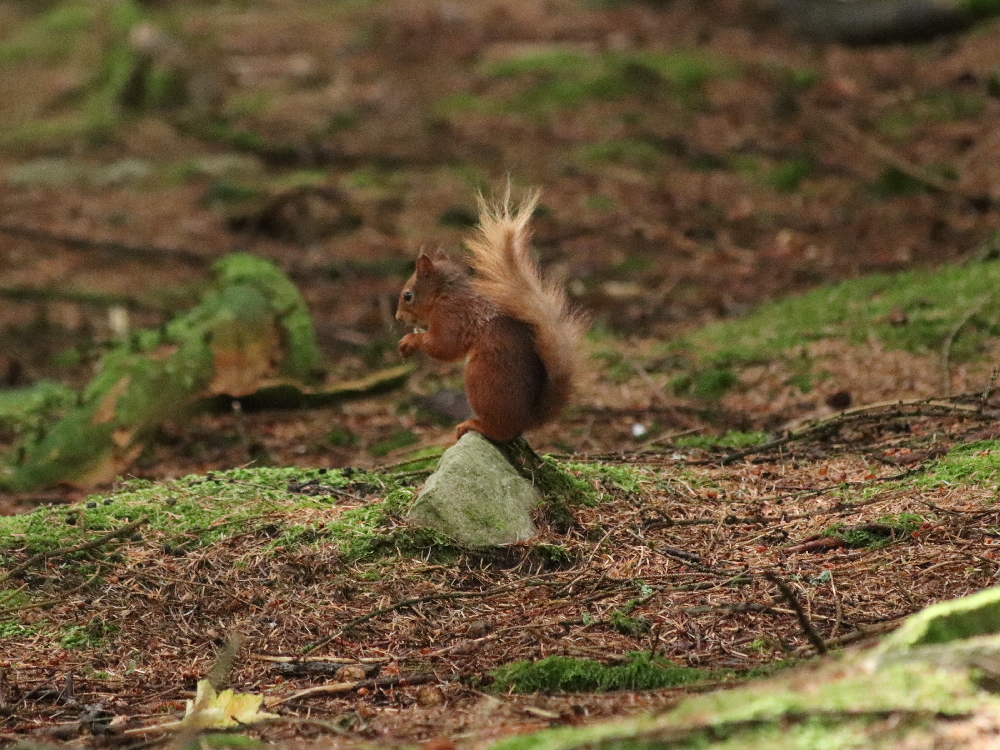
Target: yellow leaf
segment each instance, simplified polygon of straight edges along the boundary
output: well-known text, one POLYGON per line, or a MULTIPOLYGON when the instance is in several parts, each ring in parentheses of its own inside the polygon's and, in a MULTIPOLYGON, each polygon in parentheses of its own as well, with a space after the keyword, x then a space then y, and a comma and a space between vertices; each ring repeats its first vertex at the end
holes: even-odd
POLYGON ((230 688, 218 694, 208 680, 200 680, 197 685, 196 695, 193 701, 188 701, 184 719, 180 722, 185 727, 204 729, 222 729, 259 722, 271 718, 277 718, 277 715, 259 711, 264 696, 259 694, 236 693, 230 688))

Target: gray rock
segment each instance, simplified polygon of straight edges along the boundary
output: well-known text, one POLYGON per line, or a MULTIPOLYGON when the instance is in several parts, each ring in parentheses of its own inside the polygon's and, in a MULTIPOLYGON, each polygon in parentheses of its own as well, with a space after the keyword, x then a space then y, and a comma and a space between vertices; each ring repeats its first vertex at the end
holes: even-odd
POLYGON ((409 519, 447 535, 461 544, 472 547, 501 545, 529 539, 537 532, 529 514, 543 500, 537 489, 517 472, 494 445, 477 433, 469 432, 444 453, 437 469, 427 480, 423 489, 407 513, 409 519))

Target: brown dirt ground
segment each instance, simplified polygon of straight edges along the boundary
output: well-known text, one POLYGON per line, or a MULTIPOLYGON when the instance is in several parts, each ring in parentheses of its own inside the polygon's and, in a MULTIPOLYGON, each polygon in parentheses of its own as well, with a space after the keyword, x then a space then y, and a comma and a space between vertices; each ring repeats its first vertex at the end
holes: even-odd
MULTIPOLYGON (((188 300, 213 259, 237 248, 261 253, 289 271, 308 299, 331 370, 348 375, 394 360, 392 306, 403 275, 371 271, 373 260, 406 261, 420 245, 457 247, 462 232, 439 221, 448 212, 472 210, 474 188, 462 166, 490 185, 510 176, 546 190, 535 236, 542 258, 627 355, 640 355, 687 328, 817 284, 869 272, 925 266, 982 253, 1000 227, 996 94, 991 83, 1000 31, 995 25, 919 45, 851 49, 796 40, 738 0, 604 6, 563 2, 445 3, 396 0, 334 18, 316 2, 194 8, 181 28, 204 42, 196 63, 235 96, 274 91, 280 106, 246 116, 248 127, 298 143, 297 156, 251 154, 268 177, 318 167, 361 219, 361 226, 298 242, 234 228, 206 199, 210 177, 134 187, 0 183, 0 265, 4 287, 123 294, 159 309, 165 288, 188 300), (509 84, 484 77, 476 65, 530 45, 626 51, 696 48, 737 61, 748 74, 709 81, 691 112, 664 94, 595 103, 533 117, 473 110, 429 116, 447 95, 474 92, 503 97, 509 84), (621 137, 660 144, 653 169, 625 162, 581 167, 578 149, 621 137), (803 157, 814 166, 797 191, 785 192, 727 165, 748 158, 770 167, 803 157), (916 194, 879 195, 874 187, 889 168, 914 172, 943 166, 957 176, 916 194), (364 126, 331 137, 315 126, 348 105, 364 126), (372 188, 351 177, 373 163, 392 173, 372 188), (970 111, 930 111, 946 95, 977 100, 970 111), (294 55, 305 55, 316 72, 303 83, 287 70, 294 55), (815 70, 814 83, 790 89, 783 69, 815 70), (925 113, 906 126, 890 127, 915 110, 925 113)), ((928 358, 819 343, 813 353, 832 375, 807 398, 782 385, 788 374, 766 365, 713 413, 667 394, 665 377, 652 371, 622 383, 594 371, 566 420, 535 435, 536 448, 639 464, 650 477, 641 494, 576 512, 577 525, 565 534, 545 526, 539 541, 564 546, 571 560, 556 564, 515 545, 500 560, 468 555, 445 567, 408 559, 362 585, 330 552, 295 552, 279 565, 254 553, 255 534, 182 557, 161 554, 148 536, 100 592, 43 571, 49 582, 83 586, 46 610, 45 618, 86 624, 98 613, 122 624, 112 652, 53 649, 50 641, 0 645, 7 667, 0 697, 12 710, 0 727, 3 742, 63 729, 75 744, 99 743, 72 726, 83 709, 99 704, 137 731, 181 706, 230 631, 246 638, 230 679, 234 687, 281 698, 330 678, 281 677, 260 654, 292 654, 339 623, 415 594, 520 589, 387 613, 334 641, 329 654, 376 661, 384 676, 434 669, 440 693, 402 686, 283 703, 283 721, 263 732, 268 739, 312 739, 353 746, 360 741, 479 744, 498 735, 670 705, 678 691, 553 697, 487 695, 459 680, 513 660, 560 654, 599 657, 652 648, 684 665, 740 670, 808 649, 796 620, 761 573, 772 569, 791 580, 824 638, 843 636, 996 582, 994 491, 983 489, 878 490, 884 482, 953 443, 986 435, 993 412, 904 413, 843 431, 839 442, 810 441, 732 465, 632 437, 634 424, 656 421, 665 435, 725 427, 764 428, 829 412, 824 397, 847 388, 857 404, 940 395, 943 375, 928 358), (834 523, 861 524, 902 511, 928 519, 918 533, 878 550, 782 551, 834 523), (609 614, 636 596, 639 577, 656 591, 635 613, 652 622, 648 634, 627 637, 608 626, 609 614), (872 491, 863 504, 843 504, 844 481, 851 491, 872 491), (735 588, 725 582, 746 570, 752 582, 735 588), (72 674, 75 705, 60 692, 72 674)), ((420 445, 449 444, 452 428, 414 409, 414 397, 457 385, 456 368, 424 362, 406 391, 308 412, 208 415, 164 429, 131 473, 163 479, 243 464, 262 446, 277 464, 334 467, 392 462, 367 450, 404 428, 417 433, 420 445), (356 448, 334 448, 326 437, 335 424, 359 437, 356 448)), ((0 294, 0 378, 15 386, 46 376, 83 383, 91 370, 54 356, 76 346, 90 363, 110 336, 106 307, 56 300, 23 302, 0 294)), ((188 135, 158 116, 137 116, 107 143, 53 143, 0 154, 4 170, 40 156, 70 156, 95 168, 128 157, 168 164, 230 152, 227 147, 188 135)), ((80 60, 63 66, 0 69, 7 126, 43 111, 81 81, 80 60)), ((3 499, 7 513, 81 497, 79 490, 59 489, 3 499)), ((989 367, 972 364, 952 368, 952 393, 984 388, 989 367)), ((288 221, 305 234, 333 208, 321 204, 288 221)), ((28 12, 22 3, 2 2, 0 29, 13 29, 28 12)), ((164 314, 156 309, 132 312, 133 325, 155 325, 164 314)))

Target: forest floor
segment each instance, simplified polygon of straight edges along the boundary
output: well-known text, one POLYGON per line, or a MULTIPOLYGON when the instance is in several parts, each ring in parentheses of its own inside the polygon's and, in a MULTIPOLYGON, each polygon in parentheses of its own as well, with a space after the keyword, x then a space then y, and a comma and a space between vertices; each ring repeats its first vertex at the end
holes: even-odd
MULTIPOLYGON (((48 377, 81 387, 117 337, 161 322, 196 299, 216 258, 244 249, 274 260, 304 293, 331 373, 349 378, 398 361, 393 303, 418 247, 441 245, 454 252, 475 220, 475 195, 504 183, 544 188, 534 236, 541 260, 593 317, 589 371, 566 418, 531 437, 601 495, 601 503, 571 507, 572 522, 541 518, 538 539, 487 555, 412 543, 382 484, 346 479, 334 469, 384 467, 380 482, 417 483, 425 476, 402 462, 448 445, 461 411, 459 367, 423 361, 404 388, 315 410, 209 414, 162 427, 130 472, 121 488, 55 487, 0 497, 4 510, 87 537, 88 513, 113 529, 138 518, 136 509, 218 499, 222 511, 192 527, 164 516, 127 539, 111 539, 85 567, 59 562, 70 542, 54 538, 45 567, 22 570, 4 592, 0 739, 136 744, 159 737, 153 726, 178 712, 232 635, 242 637, 227 684, 264 695, 283 719, 260 731, 270 740, 482 745, 502 735, 667 707, 689 692, 730 685, 816 651, 770 573, 791 585, 823 640, 838 647, 886 630, 927 604, 991 586, 1000 570, 996 474, 997 233, 1000 229, 996 70, 1000 31, 993 24, 923 44, 855 48, 801 41, 743 2, 410 2, 156 3, 130 38, 99 12, 57 15, 74 3, 0 2, 0 96, 5 102, 0 159, 0 382, 14 389, 48 377), (692 685, 653 690, 522 695, 489 689, 503 665, 561 654, 616 665, 639 651, 691 669, 692 685), (315 654, 347 660, 345 678, 383 679, 337 695, 292 696, 331 677, 280 672, 274 657, 295 655, 325 636, 335 637, 315 654), (381 508, 379 535, 402 546, 356 554, 331 541, 341 514, 381 508), (158 100, 150 69, 177 87, 173 101, 158 100), (779 301, 818 287, 799 307, 779 301), (115 735, 91 736, 112 721, 115 735)), ((29 561, 33 547, 5 547, 10 565, 29 561)))

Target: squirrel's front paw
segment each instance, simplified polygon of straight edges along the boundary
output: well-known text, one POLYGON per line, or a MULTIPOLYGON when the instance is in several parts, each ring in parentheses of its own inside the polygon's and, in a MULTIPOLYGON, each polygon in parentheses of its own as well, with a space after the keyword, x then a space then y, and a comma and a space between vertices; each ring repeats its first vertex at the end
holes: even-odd
POLYGON ((419 350, 419 339, 416 334, 406 334, 399 342, 398 349, 403 358, 408 358, 414 353, 419 350))

